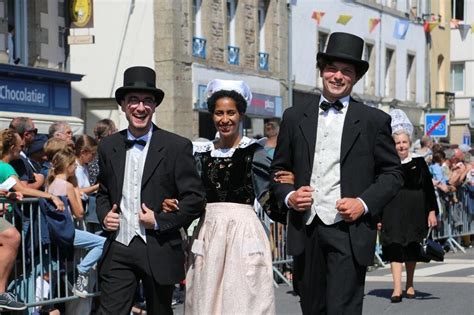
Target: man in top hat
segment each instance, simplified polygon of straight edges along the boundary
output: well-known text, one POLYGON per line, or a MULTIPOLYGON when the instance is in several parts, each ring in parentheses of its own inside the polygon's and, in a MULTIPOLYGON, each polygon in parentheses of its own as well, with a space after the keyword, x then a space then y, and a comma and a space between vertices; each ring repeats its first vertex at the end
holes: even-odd
POLYGON ((281 209, 289 211, 288 235, 289 254, 294 255, 294 281, 300 295, 303 314, 361 314, 366 268, 373 263, 375 245, 377 216, 388 201, 397 193, 403 182, 403 177, 399 161, 391 135, 390 116, 379 110, 367 106, 349 97, 353 87, 368 69, 368 62, 361 60, 364 43, 361 38, 347 33, 334 33, 330 36, 326 52, 317 54, 317 63, 323 82, 322 95, 314 98, 308 104, 298 104, 286 110, 283 116, 271 171, 288 170, 295 174, 295 185, 272 183, 272 190, 281 209))
POLYGON ((146 67, 131 67, 124 72, 124 86, 116 90, 115 97, 128 121, 128 128, 103 139, 99 145, 98 152, 99 166, 97 204, 98 218, 108 235, 99 266, 101 296, 99 314, 130 314, 137 284, 140 279, 143 283, 148 314, 172 314, 171 302, 174 284, 185 278, 184 255, 181 236, 179 229, 188 225, 202 214, 205 204, 205 193, 194 165, 191 141, 161 129, 152 123, 152 117, 156 107, 163 101, 164 91, 155 87, 155 71, 146 67), (171 213, 163 212, 161 206, 164 198, 179 199, 179 211, 171 213))

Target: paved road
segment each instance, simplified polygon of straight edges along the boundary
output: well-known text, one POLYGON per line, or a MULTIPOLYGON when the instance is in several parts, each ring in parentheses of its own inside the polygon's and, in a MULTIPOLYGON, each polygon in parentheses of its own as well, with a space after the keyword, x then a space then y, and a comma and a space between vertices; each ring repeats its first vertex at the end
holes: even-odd
MULTIPOLYGON (((460 253, 447 253, 445 262, 439 263, 419 264, 415 274, 415 287, 418 297, 414 300, 403 299, 402 303, 394 304, 389 303, 392 290, 391 275, 389 267, 379 268, 367 274, 364 303, 364 315, 395 314, 435 315, 439 314, 448 315, 474 315, 474 249, 469 249, 466 254, 460 253)), ((276 290, 277 315, 286 315, 301 314, 297 297, 292 294, 291 288, 286 285, 280 285, 276 290)), ((175 314, 179 315, 183 314, 183 306, 178 304, 175 308, 175 314)))

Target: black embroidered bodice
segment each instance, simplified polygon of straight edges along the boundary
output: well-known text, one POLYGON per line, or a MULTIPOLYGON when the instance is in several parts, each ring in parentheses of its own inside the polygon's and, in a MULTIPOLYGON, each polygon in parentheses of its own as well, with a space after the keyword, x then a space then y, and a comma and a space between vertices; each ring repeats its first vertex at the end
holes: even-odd
POLYGON ((253 205, 255 197, 255 190, 253 185, 252 170, 252 163, 255 151, 260 145, 255 143, 243 148, 237 148, 231 157, 211 157, 211 151, 204 152, 196 154, 196 158, 201 167, 201 177, 206 190, 207 202, 229 202, 253 205))

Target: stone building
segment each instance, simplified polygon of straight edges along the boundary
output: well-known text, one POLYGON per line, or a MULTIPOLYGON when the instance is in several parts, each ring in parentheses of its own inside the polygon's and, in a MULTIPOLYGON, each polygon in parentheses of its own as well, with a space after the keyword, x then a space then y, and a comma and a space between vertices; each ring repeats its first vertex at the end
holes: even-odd
POLYGON ((248 118, 244 124, 244 131, 251 136, 263 132, 263 117, 281 116, 286 99, 287 83, 287 7, 285 1, 261 0, 198 0, 176 1, 165 0, 149 1, 139 0, 132 2, 95 0, 94 5, 94 27, 87 30, 74 30, 74 37, 86 33, 94 36, 94 44, 71 46, 71 71, 87 74, 82 81, 73 84, 76 94, 72 96, 82 104, 82 113, 87 131, 91 131, 94 123, 99 119, 108 117, 118 121, 122 128, 126 125, 113 97, 114 90, 122 84, 122 73, 128 67, 134 65, 144 65, 155 69, 157 73, 157 85, 165 91, 164 102, 158 107, 155 119, 159 126, 190 138, 202 137, 213 138, 215 133, 205 106, 205 85, 213 78, 243 80, 248 83, 254 95, 254 99, 248 111, 248 118), (113 13, 116 19, 108 18, 113 13))

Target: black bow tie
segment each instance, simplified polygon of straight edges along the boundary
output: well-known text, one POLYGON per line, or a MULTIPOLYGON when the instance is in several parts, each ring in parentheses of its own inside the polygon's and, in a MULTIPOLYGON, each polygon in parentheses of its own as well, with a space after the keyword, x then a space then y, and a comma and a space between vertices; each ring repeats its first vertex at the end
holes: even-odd
POLYGON ((323 111, 327 111, 328 110, 332 107, 336 110, 339 111, 344 107, 342 103, 338 100, 336 102, 332 103, 330 103, 326 101, 322 101, 320 105, 320 107, 323 111))
POLYGON ((147 142, 145 140, 141 139, 133 139, 135 140, 126 139, 125 141, 127 149, 132 147, 136 144, 143 146, 145 146, 147 142))

